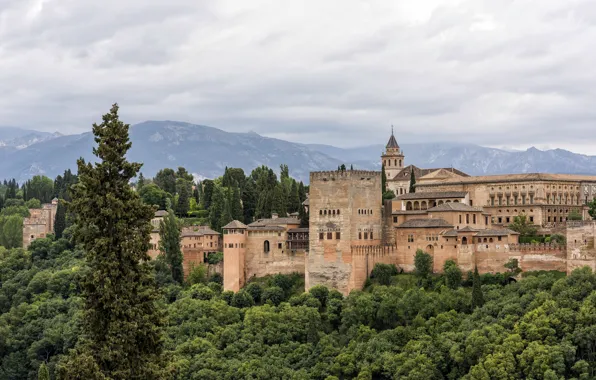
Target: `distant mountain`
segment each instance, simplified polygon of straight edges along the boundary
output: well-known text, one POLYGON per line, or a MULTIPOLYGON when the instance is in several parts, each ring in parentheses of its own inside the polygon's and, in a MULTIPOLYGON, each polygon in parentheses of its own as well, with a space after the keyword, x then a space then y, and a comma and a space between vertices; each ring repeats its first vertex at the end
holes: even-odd
MULTIPOLYGON (((318 144, 300 144, 261 136, 256 133, 230 133, 211 127, 172 121, 148 121, 131 126, 130 136, 133 143, 128 159, 144 163, 142 171, 147 176, 153 176, 162 168, 183 166, 199 177, 213 178, 221 175, 225 167, 241 167, 248 173, 257 166, 266 165, 278 171, 280 164, 288 164, 291 175, 308 182, 309 171, 333 170, 343 163, 356 169, 380 170, 380 157, 385 145, 376 145, 353 148, 342 148, 318 144)), ((596 174, 596 157, 577 154, 560 149, 543 151, 533 148, 523 151, 509 151, 470 144, 452 143, 430 143, 426 144, 400 144, 406 156, 406 164, 413 164, 425 168, 452 166, 472 175, 538 172, 585 174, 596 174)), ((93 162, 92 148, 95 142, 91 133, 76 135, 59 136, 33 131, 5 139, 4 129, 0 127, 0 141, 14 141, 10 145, 0 146, 0 178, 16 178, 21 181, 40 173, 54 177, 68 168, 76 170, 76 160, 81 157, 93 162), (41 133, 44 140, 30 144, 33 140, 26 136, 41 133), (15 142, 18 137, 27 141, 22 144, 15 142)))
POLYGON ((23 149, 31 145, 53 139, 63 135, 57 132, 53 133, 43 132, 36 131, 11 127, 0 127, 0 148, 4 148, 23 149))

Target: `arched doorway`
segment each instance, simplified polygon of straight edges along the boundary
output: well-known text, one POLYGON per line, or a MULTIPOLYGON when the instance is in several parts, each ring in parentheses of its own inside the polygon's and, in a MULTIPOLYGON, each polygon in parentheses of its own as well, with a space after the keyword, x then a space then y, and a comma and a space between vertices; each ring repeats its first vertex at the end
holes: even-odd
POLYGON ((426 248, 426 253, 430 254, 431 255, 435 254, 434 253, 434 246, 432 245, 428 245, 426 248))
POLYGON ((269 253, 270 251, 270 244, 268 240, 264 241, 264 251, 265 253, 269 253))

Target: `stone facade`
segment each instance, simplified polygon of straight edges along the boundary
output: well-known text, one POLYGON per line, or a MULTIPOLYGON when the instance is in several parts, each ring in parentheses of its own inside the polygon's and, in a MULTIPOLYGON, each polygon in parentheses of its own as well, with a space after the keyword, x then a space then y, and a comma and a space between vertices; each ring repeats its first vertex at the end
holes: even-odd
POLYGON ((361 289, 376 263, 394 264, 407 271, 414 271, 414 258, 418 248, 433 256, 433 272, 441 272, 446 260, 454 260, 464 272, 477 268, 482 273, 505 271, 504 265, 511 259, 517 259, 522 271, 549 270, 568 271, 587 265, 596 271, 596 249, 594 243, 596 224, 590 220, 586 204, 596 196, 596 176, 549 174, 522 174, 472 177, 454 168, 421 169, 411 165, 405 167, 405 157, 392 133, 381 161, 387 176, 387 188, 394 191, 397 197, 382 204, 381 172, 353 170, 310 173, 310 196, 303 205, 310 213, 309 229, 301 229, 286 218, 275 218, 259 221, 247 226, 235 221, 224 229, 224 289, 238 291, 251 277, 279 273, 301 272, 305 274, 306 289, 320 284, 335 288, 345 294, 354 289, 361 289), (534 244, 519 244, 519 235, 506 227, 521 213, 545 232, 561 233, 567 237, 567 245, 534 244), (571 212, 579 212, 585 221, 566 222, 571 212), (411 173, 416 177, 416 192, 409 193, 411 173))
POLYGON ((58 199, 53 199, 50 204, 43 204, 41 209, 29 209, 30 216, 28 218, 24 218, 23 223, 23 248, 27 248, 35 239, 44 238, 49 234, 54 232, 54 227, 55 219, 58 203, 58 199))

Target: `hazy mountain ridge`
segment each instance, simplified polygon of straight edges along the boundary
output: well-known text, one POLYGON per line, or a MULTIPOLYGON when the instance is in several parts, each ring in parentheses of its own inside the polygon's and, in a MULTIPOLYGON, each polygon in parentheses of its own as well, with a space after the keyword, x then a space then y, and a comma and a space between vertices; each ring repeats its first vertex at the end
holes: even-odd
MULTIPOLYGON (((230 133, 211 127, 175 121, 148 121, 131 126, 130 136, 133 143, 129 159, 144 163, 142 171, 147 176, 152 176, 162 168, 183 166, 200 177, 213 178, 221 175, 225 167, 241 167, 248 173, 257 166, 266 165, 277 170, 280 164, 288 164, 292 176, 308 182, 309 171, 332 170, 343 163, 358 169, 380 170, 380 156, 384 149, 384 144, 352 148, 342 148, 319 144, 300 144, 262 136, 253 132, 243 133, 230 133)), ((442 167, 455 167, 471 175, 540 172, 586 174, 596 174, 596 157, 578 154, 559 149, 543 151, 533 148, 523 151, 511 151, 459 143, 430 143, 426 144, 400 144, 406 156, 406 164, 413 164, 423 168, 442 167)), ((36 131, 12 132, 12 139, 5 138, 4 128, 0 128, 0 141, 12 141, 10 145, 0 146, 0 178, 16 178, 23 181, 37 174, 43 174, 54 177, 68 168, 76 170, 76 160, 80 157, 93 162, 92 147, 94 143, 91 132, 75 135, 58 135, 36 131)))

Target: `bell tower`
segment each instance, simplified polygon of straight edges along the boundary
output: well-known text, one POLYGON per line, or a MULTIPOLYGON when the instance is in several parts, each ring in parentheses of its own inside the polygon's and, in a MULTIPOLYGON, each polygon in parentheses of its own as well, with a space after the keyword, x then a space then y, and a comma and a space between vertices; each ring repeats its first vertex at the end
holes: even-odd
POLYGON ((386 177, 388 181, 392 180, 404 167, 404 156, 396 140, 394 135, 393 126, 392 127, 391 135, 388 142, 386 146, 386 150, 382 156, 382 164, 385 168, 386 177))

